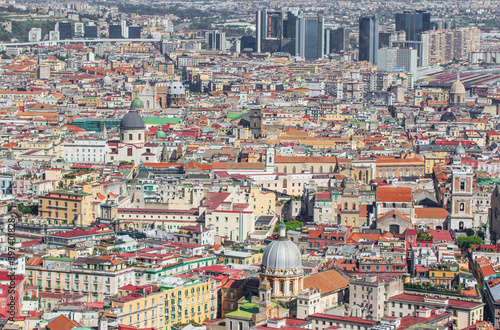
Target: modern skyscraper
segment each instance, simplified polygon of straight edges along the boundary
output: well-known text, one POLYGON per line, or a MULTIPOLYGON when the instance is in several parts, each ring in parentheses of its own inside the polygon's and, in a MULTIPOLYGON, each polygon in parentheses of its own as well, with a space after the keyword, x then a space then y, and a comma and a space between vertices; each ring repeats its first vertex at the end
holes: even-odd
POLYGON ((59 39, 62 40, 71 39, 72 37, 72 27, 70 22, 58 22, 56 25, 56 31, 60 32, 59 33, 59 39))
POLYGON ((132 26, 128 27, 128 38, 131 39, 140 39, 141 37, 141 27, 139 26, 132 26))
POLYGON ((214 31, 208 31, 205 35, 206 40, 207 48, 213 50, 226 50, 227 48, 226 41, 226 37, 224 32, 214 31))
POLYGON ((431 29, 431 14, 427 12, 423 11, 404 11, 406 12, 396 14, 396 31, 400 31, 404 30, 406 33, 406 41, 414 41, 418 40, 418 34, 422 32, 427 31, 431 29))
POLYGON ((377 64, 377 54, 379 46, 379 20, 375 15, 370 17, 360 17, 359 22, 359 52, 358 59, 361 61, 367 61, 373 64, 377 64))
POLYGON ((93 24, 89 24, 84 26, 84 37, 87 38, 97 38, 98 36, 98 30, 97 26, 93 24))
POLYGON ((296 27, 296 33, 295 52, 297 56, 301 56, 305 58, 305 60, 313 60, 322 59, 324 55, 324 22, 323 15, 319 14, 300 14, 298 17, 296 27))
POLYGON ((122 26, 119 24, 110 24, 108 29, 109 31, 109 38, 112 39, 118 39, 123 38, 122 31, 122 26))
POLYGON ((285 52, 294 53, 294 48, 296 17, 293 13, 289 12, 259 10, 256 14, 256 37, 255 52, 285 52))
POLYGON ((336 29, 325 29, 325 38, 324 42, 325 46, 325 54, 328 54, 336 52, 347 51, 349 50, 350 32, 348 28, 344 27, 340 27, 336 29))

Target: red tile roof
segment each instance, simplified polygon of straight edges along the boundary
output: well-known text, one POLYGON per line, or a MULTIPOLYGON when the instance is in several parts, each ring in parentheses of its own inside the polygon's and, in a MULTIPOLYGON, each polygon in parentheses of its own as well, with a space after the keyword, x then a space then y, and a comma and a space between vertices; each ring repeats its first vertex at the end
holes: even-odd
POLYGON ((377 187, 376 194, 376 198, 377 202, 395 202, 412 203, 412 189, 408 187, 401 187, 385 186, 377 187))

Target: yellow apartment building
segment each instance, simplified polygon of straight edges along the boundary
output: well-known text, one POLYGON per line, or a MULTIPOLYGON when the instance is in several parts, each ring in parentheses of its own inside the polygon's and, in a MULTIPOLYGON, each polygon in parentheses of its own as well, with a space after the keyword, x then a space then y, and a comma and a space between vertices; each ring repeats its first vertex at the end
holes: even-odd
POLYGON ((93 220, 92 216, 93 212, 92 201, 92 195, 87 193, 70 191, 68 190, 56 190, 48 193, 48 194, 39 196, 39 215, 48 221, 48 224, 72 224, 84 226, 89 226, 93 220))

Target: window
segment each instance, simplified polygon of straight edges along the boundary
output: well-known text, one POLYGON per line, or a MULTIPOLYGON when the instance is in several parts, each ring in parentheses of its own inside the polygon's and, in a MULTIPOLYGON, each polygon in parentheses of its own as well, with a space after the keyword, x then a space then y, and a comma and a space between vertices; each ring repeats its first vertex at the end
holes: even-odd
POLYGON ((132 156, 132 147, 129 147, 127 150, 127 156, 132 156))
POLYGON ((465 211, 465 203, 460 203, 459 205, 459 209, 461 212, 465 211))
POLYGON ((134 138, 132 136, 134 135, 130 134, 129 135, 129 140, 132 140, 134 138))

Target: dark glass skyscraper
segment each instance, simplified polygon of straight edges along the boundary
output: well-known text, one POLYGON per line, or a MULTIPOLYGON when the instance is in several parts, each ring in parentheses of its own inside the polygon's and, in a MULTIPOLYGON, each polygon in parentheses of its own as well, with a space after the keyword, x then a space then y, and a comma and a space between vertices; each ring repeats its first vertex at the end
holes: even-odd
POLYGON ((109 38, 112 39, 118 39, 123 38, 122 30, 122 26, 119 24, 110 24, 109 27, 109 38))
POLYGON ((418 34, 422 32, 427 31, 431 29, 431 14, 427 12, 423 11, 404 11, 406 12, 396 14, 396 31, 400 31, 404 30, 406 33, 406 41, 414 41, 418 40, 418 34))
POLYGON ((139 26, 131 26, 127 28, 129 32, 128 34, 128 38, 133 39, 140 39, 141 37, 141 27, 139 26))
POLYGON ((84 37, 87 38, 97 38, 98 36, 98 29, 96 25, 85 25, 84 28, 84 37))
POLYGON ((325 47, 325 54, 328 54, 336 52, 347 51, 349 50, 350 30, 346 27, 340 27, 336 29, 325 29, 325 41, 324 39, 325 47))
POLYGON ((72 27, 70 22, 60 22, 59 21, 57 30, 59 31, 59 39, 62 40, 71 39, 72 37, 72 27))
POLYGON ((324 52, 324 22, 322 14, 312 14, 314 15, 306 14, 298 16, 296 27, 296 40, 295 45, 296 55, 304 57, 307 60, 315 60, 323 58, 324 52))
POLYGON ((284 52, 293 53, 294 49, 296 17, 293 13, 289 12, 259 10, 256 14, 256 37, 255 52, 284 52))
POLYGON ((377 54, 379 46, 379 20, 375 15, 370 17, 360 17, 359 22, 359 50, 358 59, 361 61, 368 61, 373 64, 377 64, 377 54))

